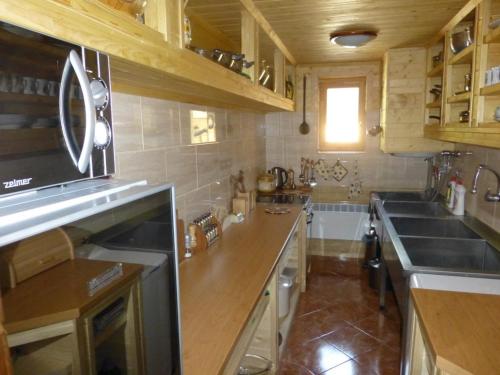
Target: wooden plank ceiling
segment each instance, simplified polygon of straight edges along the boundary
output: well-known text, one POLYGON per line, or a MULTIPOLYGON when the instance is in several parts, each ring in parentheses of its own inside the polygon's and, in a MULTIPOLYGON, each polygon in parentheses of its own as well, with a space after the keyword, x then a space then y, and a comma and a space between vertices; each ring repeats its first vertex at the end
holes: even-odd
MULTIPOLYGON (((256 5, 300 64, 344 61, 379 60, 388 48, 418 46, 423 45, 446 24, 468 0, 254 0, 256 5), (347 28, 355 28, 376 30, 379 34, 376 40, 363 47, 354 50, 333 46, 329 42, 330 32, 347 28)), ((241 6, 239 0, 189 0, 188 9, 227 35, 236 43, 240 44, 240 16, 241 6)))

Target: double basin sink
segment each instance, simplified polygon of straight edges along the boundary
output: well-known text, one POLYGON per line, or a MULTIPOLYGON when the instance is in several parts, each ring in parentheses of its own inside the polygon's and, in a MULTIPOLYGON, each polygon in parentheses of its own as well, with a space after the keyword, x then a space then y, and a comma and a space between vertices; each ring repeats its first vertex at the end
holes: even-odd
POLYGON ((492 238, 485 238, 484 234, 493 235, 493 240, 498 240, 498 234, 471 218, 454 216, 439 202, 432 201, 422 192, 385 192, 372 194, 371 206, 375 209, 378 226, 377 231, 381 239, 382 255, 384 267, 389 273, 402 315, 406 315, 409 285, 409 276, 413 273, 428 273, 483 277, 500 278, 500 251, 490 244, 492 238), (474 231, 471 226, 479 229, 474 231))

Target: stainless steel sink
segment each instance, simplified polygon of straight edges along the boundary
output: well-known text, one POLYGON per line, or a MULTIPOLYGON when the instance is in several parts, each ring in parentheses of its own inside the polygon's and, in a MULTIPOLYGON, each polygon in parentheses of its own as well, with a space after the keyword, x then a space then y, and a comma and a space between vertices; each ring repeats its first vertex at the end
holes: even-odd
POLYGON ((500 253, 483 240, 430 238, 404 237, 399 237, 402 243, 412 265, 416 267, 428 267, 435 270, 444 269, 457 272, 464 271, 483 273, 500 273, 500 253))
POLYGON ((446 217, 452 215, 438 202, 401 202, 385 201, 383 203, 383 207, 386 213, 390 216, 406 216, 415 217, 413 216, 422 217, 446 217))
POLYGON ((390 220, 394 227, 398 235, 403 236, 434 237, 454 238, 477 239, 482 238, 466 226, 459 220, 453 219, 414 218, 404 217, 391 217, 390 220))
POLYGON ((376 192, 379 198, 384 201, 394 201, 415 202, 422 202, 429 201, 429 195, 422 192, 376 192))
MULTIPOLYGON (((454 216, 439 202, 423 201, 394 201, 378 199, 371 202, 374 210, 374 224, 381 238, 382 260, 381 275, 380 280, 385 283, 385 272, 388 272, 401 314, 406 318, 409 292, 409 278, 412 273, 426 273, 494 278, 500 278, 500 247, 496 248, 500 241, 492 241, 491 235, 476 225, 471 229, 464 222, 470 223, 468 218, 461 218, 454 216)), ((384 306, 385 285, 380 285, 380 307, 384 306)), ((390 198, 398 195, 389 195, 390 198)))

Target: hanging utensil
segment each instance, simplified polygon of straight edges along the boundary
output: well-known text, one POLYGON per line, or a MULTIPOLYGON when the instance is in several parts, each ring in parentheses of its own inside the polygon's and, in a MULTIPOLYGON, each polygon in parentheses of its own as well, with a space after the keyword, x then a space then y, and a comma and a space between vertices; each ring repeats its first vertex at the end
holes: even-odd
POLYGON ((300 134, 304 135, 308 134, 310 130, 310 126, 309 125, 306 121, 306 76, 304 73, 303 82, 303 122, 300 124, 299 129, 300 134))

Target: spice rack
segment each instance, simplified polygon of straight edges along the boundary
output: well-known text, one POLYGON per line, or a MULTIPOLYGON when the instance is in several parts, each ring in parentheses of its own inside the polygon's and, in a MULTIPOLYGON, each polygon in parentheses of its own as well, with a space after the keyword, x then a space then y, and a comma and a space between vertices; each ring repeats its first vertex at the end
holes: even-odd
POLYGON ((222 228, 219 222, 216 218, 212 213, 207 213, 200 216, 194 220, 189 226, 189 234, 191 238, 191 250, 195 252, 207 250, 222 234, 222 228))

